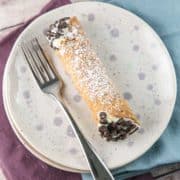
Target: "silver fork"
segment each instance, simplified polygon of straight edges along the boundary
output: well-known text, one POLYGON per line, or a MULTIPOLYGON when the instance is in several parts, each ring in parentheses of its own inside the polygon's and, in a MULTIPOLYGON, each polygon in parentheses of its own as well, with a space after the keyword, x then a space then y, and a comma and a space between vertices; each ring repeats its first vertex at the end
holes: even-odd
POLYGON ((70 112, 67 108, 63 99, 61 95, 62 94, 63 82, 61 78, 59 78, 54 67, 50 62, 46 56, 44 52, 37 39, 38 38, 33 38, 30 42, 21 44, 21 47, 26 60, 41 90, 48 95, 49 95, 55 99, 58 103, 69 121, 79 142, 81 146, 81 148, 86 158, 92 175, 95 180, 114 180, 114 179, 111 173, 92 146, 87 140, 81 132, 76 123, 70 112))

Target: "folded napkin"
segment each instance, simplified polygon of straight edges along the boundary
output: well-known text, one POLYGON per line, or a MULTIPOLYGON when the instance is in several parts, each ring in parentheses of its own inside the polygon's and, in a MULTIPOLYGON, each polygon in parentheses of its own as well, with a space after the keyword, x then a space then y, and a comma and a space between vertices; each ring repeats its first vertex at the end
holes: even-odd
MULTIPOLYGON (((165 131, 161 137, 151 148, 151 149, 138 159, 135 161, 125 166, 114 171, 114 174, 117 180, 123 179, 128 177, 148 171, 152 168, 162 165, 171 163, 180 162, 180 151, 179 153, 180 145, 180 96, 179 92, 180 88, 180 21, 179 23, 180 15, 180 1, 178 0, 131 0, 105 0, 102 2, 108 2, 126 9, 134 13, 143 19, 150 24, 159 35, 165 44, 172 58, 176 71, 178 90, 176 103, 173 115, 167 129, 165 131)), ((92 179, 90 175, 83 175, 83 180, 88 180, 92 179)))
MULTIPOLYGON (((0 94, 1 92, 0 101, 0 167, 3 171, 8 180, 80 180, 81 176, 78 174, 62 171, 47 165, 33 156, 30 152, 26 150, 22 144, 21 144, 12 130, 10 126, 4 110, 2 96, 2 80, 4 67, 8 57, 10 51, 17 37, 22 31, 35 17, 34 17, 23 25, 23 26, 19 28, 7 36, 7 37, 0 41, 0 94)), ((65 4, 69 3, 69 0, 53 0, 46 5, 36 17, 50 10, 65 4)))

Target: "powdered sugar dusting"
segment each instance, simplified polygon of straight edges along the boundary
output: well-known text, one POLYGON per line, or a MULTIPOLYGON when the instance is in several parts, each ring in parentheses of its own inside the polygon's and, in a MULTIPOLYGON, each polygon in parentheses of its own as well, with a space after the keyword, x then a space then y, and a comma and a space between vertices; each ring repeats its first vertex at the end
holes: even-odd
POLYGON ((93 102, 100 102, 102 109, 100 110, 111 111, 115 111, 119 112, 123 115, 125 115, 125 110, 128 115, 130 119, 132 112, 126 107, 128 106, 121 98, 119 91, 115 87, 107 75, 105 68, 102 63, 93 49, 91 44, 86 36, 86 35, 76 17, 69 17, 58 20, 56 24, 51 25, 51 27, 48 32, 47 37, 52 48, 59 51, 60 56, 64 57, 66 67, 69 71, 71 77, 77 89, 81 90, 82 97, 88 95, 88 101, 90 101, 96 105, 97 104, 93 102), (56 30, 56 33, 52 32, 52 28, 56 30), (54 47, 54 43, 57 43, 54 47), (58 29, 55 28, 58 27, 58 29))
MULTIPOLYGON (((59 52, 62 56, 65 53, 72 54, 72 56, 69 63, 71 66, 74 72, 73 72, 78 78, 79 82, 79 86, 84 88, 88 91, 89 97, 93 100, 101 100, 102 103, 111 103, 113 99, 119 95, 115 89, 115 88, 110 80, 106 74, 105 68, 104 67, 101 61, 97 56, 90 44, 88 39, 82 31, 80 26, 73 26, 72 24, 72 28, 76 37, 72 40, 68 38, 69 37, 65 34, 64 37, 64 41, 67 43, 61 43, 61 48, 60 50, 59 48, 59 52), (61 53, 61 49, 65 49, 66 49, 66 52, 61 53)), ((69 33, 68 31, 67 34, 69 33)))
MULTIPOLYGON (((105 103, 111 103, 112 97, 114 97, 116 93, 112 83, 111 82, 106 74, 105 69, 100 60, 96 55, 96 53, 92 50, 91 46, 86 37, 82 36, 80 38, 80 42, 78 45, 78 50, 75 50, 74 57, 72 58, 72 62, 73 68, 76 72, 79 77, 79 80, 80 86, 84 87, 85 86, 87 88, 89 96, 92 99, 98 99, 105 103), (105 95, 109 94, 108 95, 108 96, 105 95)), ((76 49, 76 44, 75 47, 76 49)))

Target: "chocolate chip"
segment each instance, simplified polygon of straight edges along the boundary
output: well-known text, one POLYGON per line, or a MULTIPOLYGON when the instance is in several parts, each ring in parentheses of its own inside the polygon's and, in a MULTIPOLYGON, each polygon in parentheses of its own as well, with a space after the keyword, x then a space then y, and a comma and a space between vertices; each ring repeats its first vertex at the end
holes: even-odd
POLYGON ((128 126, 123 126, 122 129, 126 131, 128 128, 128 126))
POLYGON ((115 130, 114 129, 111 133, 112 137, 115 136, 119 135, 117 134, 119 133, 115 130))
POLYGON ((126 130, 126 131, 128 134, 130 130, 131 132, 132 127, 131 129, 131 126, 128 126, 126 130))
POLYGON ((111 134, 107 131, 105 131, 103 135, 105 137, 109 137, 110 135, 111 134))
POLYGON ((112 140, 112 138, 113 137, 109 136, 105 139, 108 141, 112 140))
POLYGON ((107 124, 109 122, 105 119, 100 119, 100 123, 103 124, 107 124))
POLYGON ((101 119, 105 119, 107 116, 108 115, 104 112, 100 112, 99 116, 100 116, 101 119))
POLYGON ((66 21, 66 20, 70 18, 68 17, 66 17, 61 19, 60 18, 58 28, 60 29, 68 27, 68 25, 66 21))
POLYGON ((119 137, 115 138, 112 138, 112 141, 116 141, 115 142, 119 140, 119 137))
POLYGON ((123 119, 119 119, 117 122, 117 124, 120 124, 125 121, 123 119))
POLYGON ((62 29, 68 27, 68 24, 65 22, 60 22, 60 24, 58 26, 59 29, 62 29))
POLYGON ((128 134, 133 134, 134 132, 138 130, 138 127, 136 127, 133 131, 128 134))
POLYGON ((123 126, 128 126, 127 120, 126 122, 125 120, 120 124, 123 126))
POLYGON ((121 134, 123 135, 120 135, 119 139, 124 140, 126 138, 126 134, 121 134))
POLYGON ((117 127, 117 130, 121 130, 122 128, 122 126, 121 125, 117 125, 116 129, 117 127))
POLYGON ((121 135, 126 135, 128 133, 126 131, 122 130, 118 133, 121 135))
POLYGON ((126 120, 126 125, 131 125, 132 123, 129 119, 127 122, 126 120))
POLYGON ((119 139, 123 140, 124 139, 127 137, 127 133, 124 131, 122 131, 119 136, 119 139))
POLYGON ((103 133, 107 131, 107 127, 105 126, 100 126, 99 128, 99 132, 103 133))
POLYGON ((52 39, 50 43, 50 45, 53 49, 54 48, 53 43, 54 39, 52 39))
POLYGON ((60 21, 65 21, 71 18, 69 17, 65 17, 59 20, 60 21))
POLYGON ((111 125, 110 123, 107 127, 110 133, 113 129, 114 129, 111 125))
POLYGON ((133 129, 137 126, 135 124, 131 124, 131 128, 133 129))
POLYGON ((55 37, 57 33, 51 32, 52 31, 48 31, 47 30, 46 35, 50 37, 55 37))
POLYGON ((127 120, 127 121, 123 119, 122 118, 115 122, 108 123, 107 119, 107 114, 104 112, 102 112, 99 114, 100 118, 100 123, 103 124, 105 124, 100 127, 99 126, 99 131, 102 137, 106 138, 107 141, 112 141, 123 140, 128 136, 126 135, 131 134, 135 132, 138 128, 131 120, 127 120))
POLYGON ((117 128, 117 123, 113 122, 112 122, 107 126, 109 127, 107 127, 110 133, 117 128))
POLYGON ((56 33, 55 36, 55 38, 59 38, 59 37, 64 34, 59 33, 56 33))
POLYGON ((117 126, 118 125, 114 122, 113 123, 112 121, 111 126, 114 130, 117 126))

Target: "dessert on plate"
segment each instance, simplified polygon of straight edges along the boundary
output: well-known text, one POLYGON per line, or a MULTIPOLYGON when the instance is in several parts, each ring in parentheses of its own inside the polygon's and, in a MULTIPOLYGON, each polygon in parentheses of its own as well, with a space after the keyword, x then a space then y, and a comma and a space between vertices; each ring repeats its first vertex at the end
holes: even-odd
POLYGON ((111 140, 116 141, 125 139, 128 135, 132 134, 139 129, 140 123, 136 116, 131 109, 127 101, 121 97, 121 95, 107 75, 105 68, 102 63, 93 49, 91 44, 84 31, 77 17, 66 17, 57 21, 53 24, 51 24, 46 34, 47 39, 51 47, 52 47, 59 58, 63 65, 65 70, 70 76, 74 85, 80 94, 87 104, 91 111, 93 116, 97 123, 98 129, 102 137, 106 138, 108 141, 111 140))

